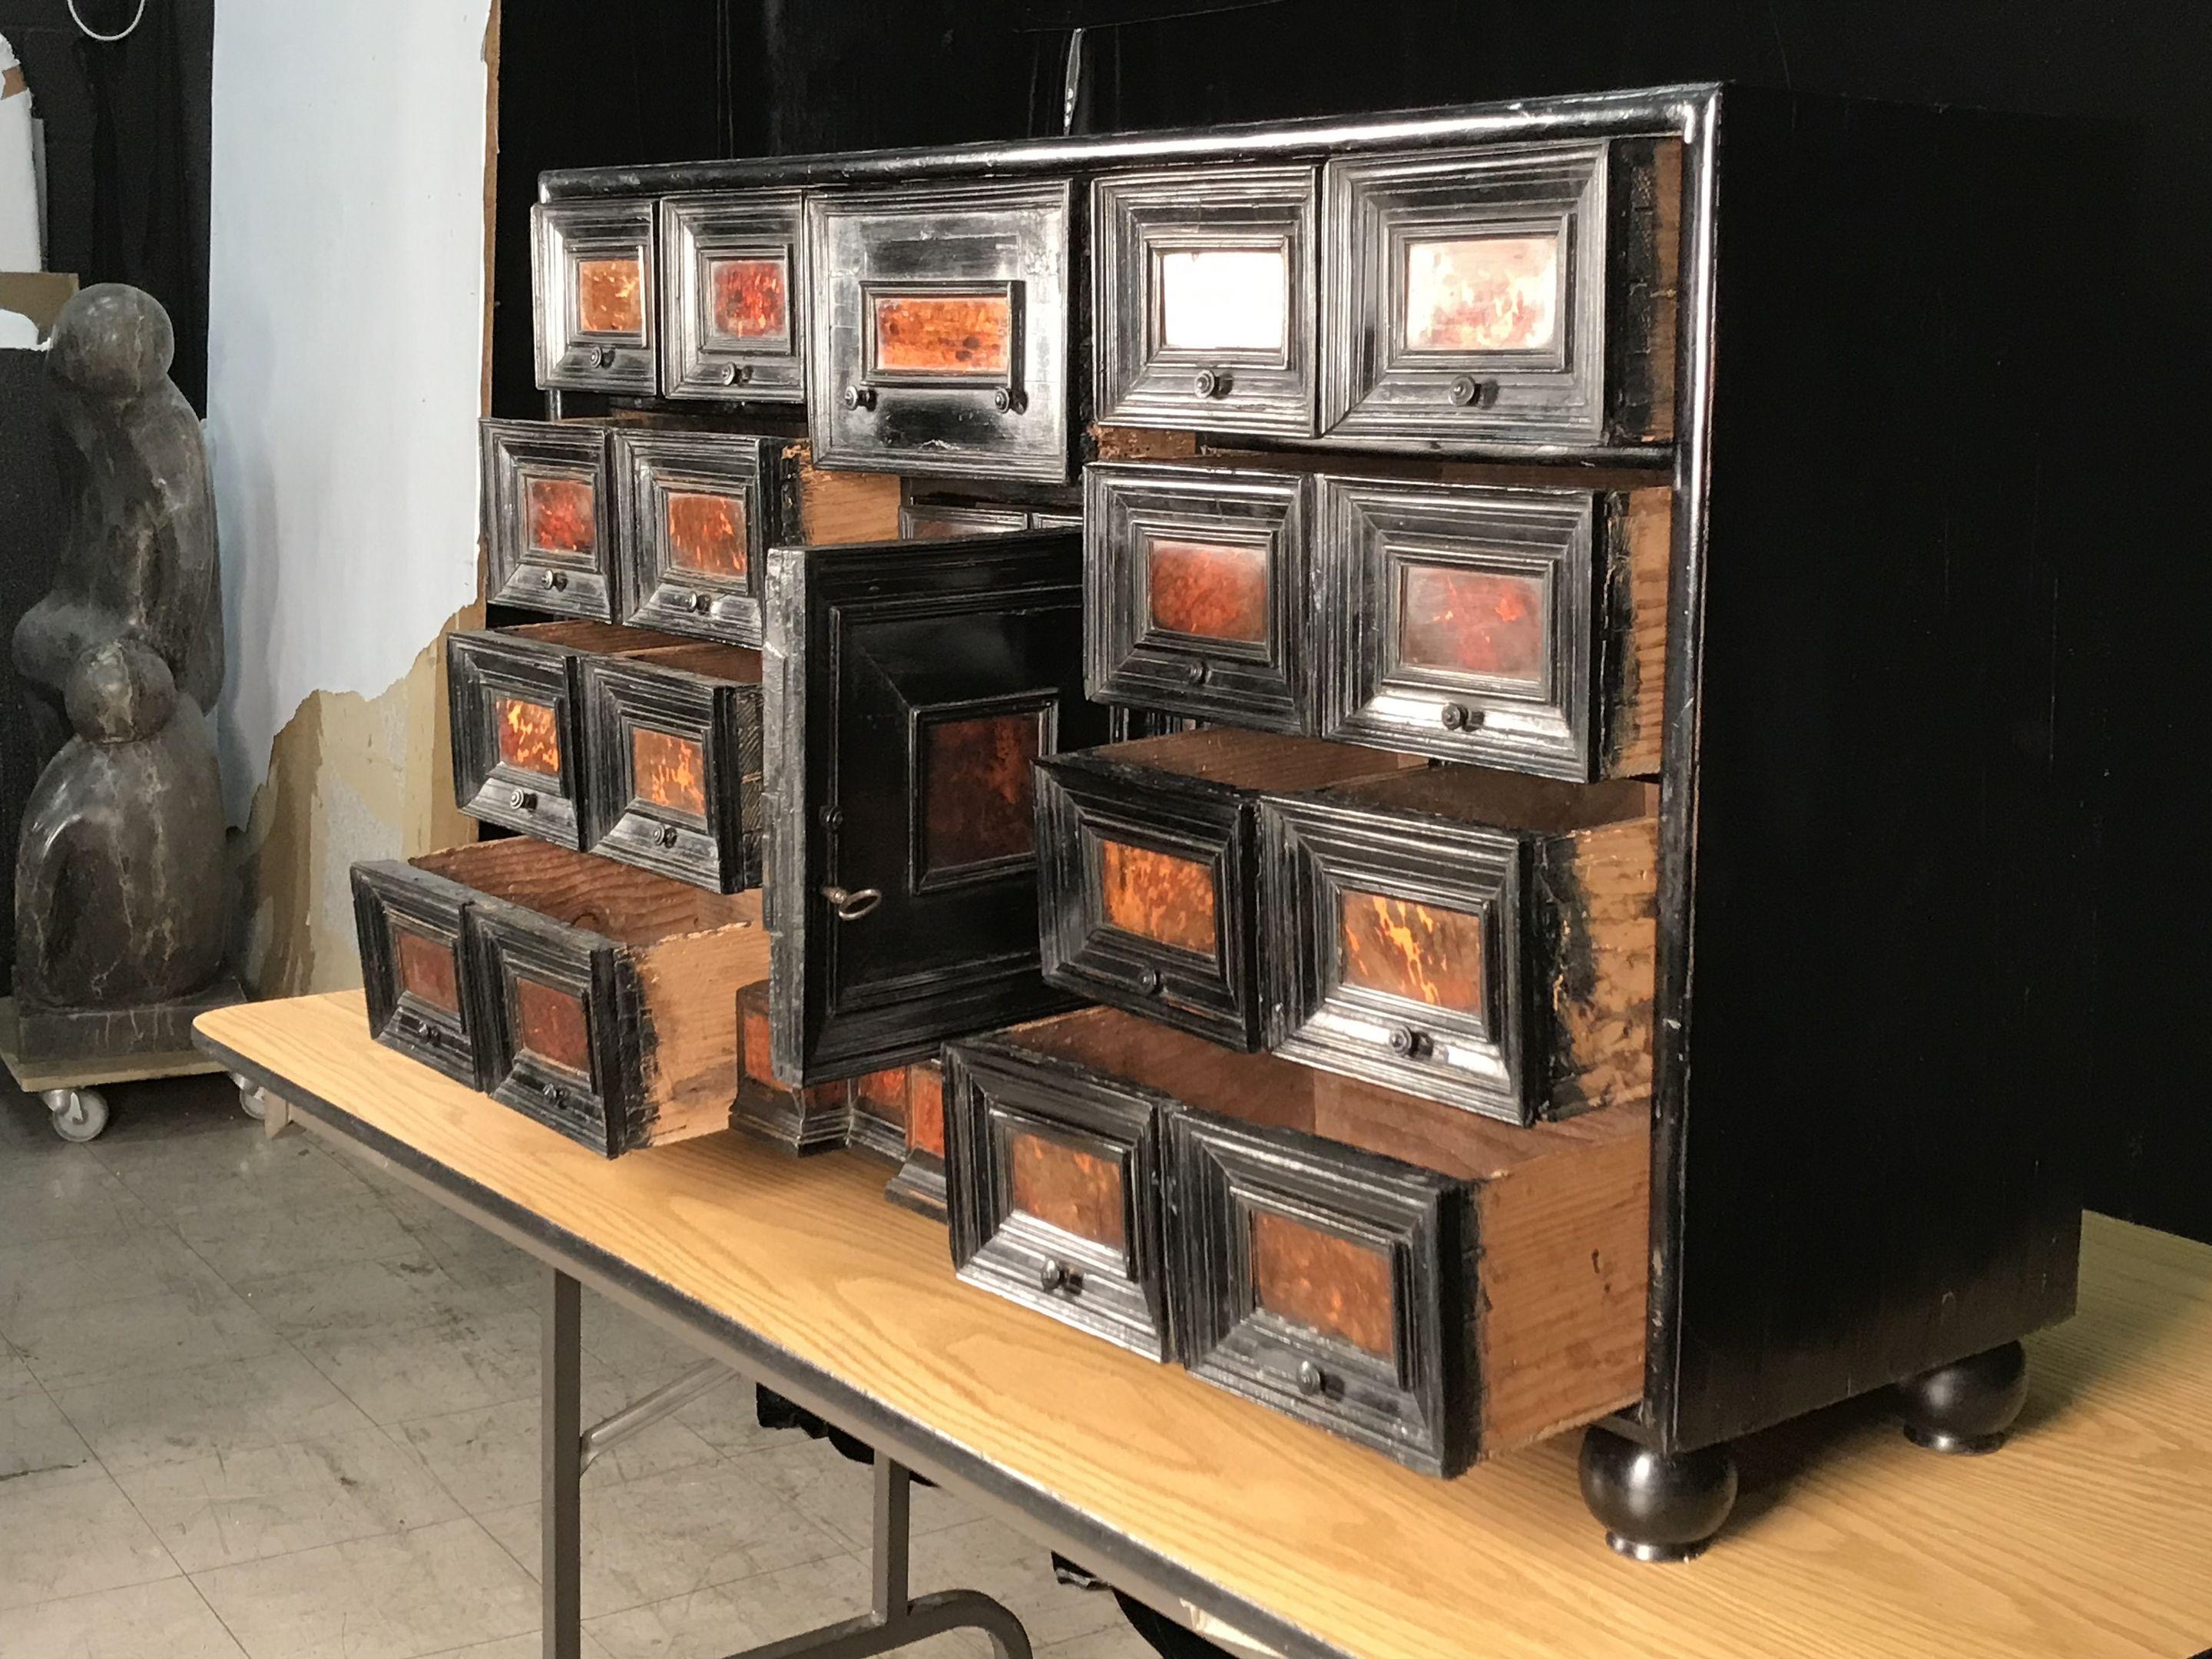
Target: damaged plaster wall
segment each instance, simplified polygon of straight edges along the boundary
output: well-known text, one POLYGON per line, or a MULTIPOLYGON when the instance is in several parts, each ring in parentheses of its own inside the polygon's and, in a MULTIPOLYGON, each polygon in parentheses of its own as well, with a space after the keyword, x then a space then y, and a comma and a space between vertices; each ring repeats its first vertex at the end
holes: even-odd
POLYGON ((209 437, 218 505, 228 658, 218 731, 240 893, 240 968, 252 988, 267 995, 356 983, 347 870, 356 859, 398 856, 471 836, 450 804, 440 637, 477 595, 476 421, 483 406, 486 136, 492 0, 387 0, 375 6, 301 4, 298 0, 225 0, 216 18, 209 437))

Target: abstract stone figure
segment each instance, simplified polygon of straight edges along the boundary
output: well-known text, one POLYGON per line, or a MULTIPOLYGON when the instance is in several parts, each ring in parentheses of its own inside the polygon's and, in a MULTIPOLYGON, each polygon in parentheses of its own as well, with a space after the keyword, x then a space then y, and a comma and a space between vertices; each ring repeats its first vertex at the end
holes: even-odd
POLYGON ((125 284, 100 284, 82 290, 63 308, 52 331, 48 362, 61 428, 57 459, 67 501, 68 522, 52 591, 21 618, 13 639, 15 664, 32 688, 44 755, 51 756, 66 737, 60 703, 68 681, 88 651, 127 635, 152 647, 167 665, 178 690, 206 714, 221 689, 223 658, 214 503, 200 425, 187 401, 167 378, 175 342, 168 316, 154 297, 125 284))

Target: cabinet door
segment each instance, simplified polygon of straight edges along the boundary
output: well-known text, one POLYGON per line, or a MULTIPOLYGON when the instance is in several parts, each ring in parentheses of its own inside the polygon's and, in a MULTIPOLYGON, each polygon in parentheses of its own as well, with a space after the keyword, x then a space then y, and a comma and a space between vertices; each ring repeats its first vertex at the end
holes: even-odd
POLYGON ((538 386, 544 389, 573 389, 635 396, 653 396, 659 387, 653 204, 647 199, 542 204, 532 209, 533 277, 537 311, 538 386))
POLYGON ((735 191, 667 198, 660 204, 659 233, 666 310, 662 385, 667 398, 793 403, 804 400, 804 276, 799 191, 791 189, 735 191))
POLYGON ((809 1083, 872 1070, 931 1053, 941 1040, 1067 1006, 1040 977, 1032 760, 1105 739, 1108 714, 1082 697, 1080 537, 1061 530, 927 542, 772 550, 768 581, 765 786, 775 1071, 785 1081, 809 1083))

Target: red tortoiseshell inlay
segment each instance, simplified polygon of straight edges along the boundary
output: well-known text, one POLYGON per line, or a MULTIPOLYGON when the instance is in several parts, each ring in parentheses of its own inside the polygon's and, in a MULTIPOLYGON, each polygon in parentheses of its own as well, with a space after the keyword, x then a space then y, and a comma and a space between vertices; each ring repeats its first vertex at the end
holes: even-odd
POLYGON ((879 1121, 904 1129, 908 1109, 908 1067, 899 1066, 864 1074, 854 1082, 854 1105, 879 1121))
POLYGON ((740 988, 738 998, 739 1030, 740 1067, 743 1075, 769 1087, 777 1086, 770 1060, 772 1038, 767 983, 763 981, 740 988))
POLYGON ((507 766, 555 780, 561 776, 562 750, 555 711, 548 705, 501 695, 492 703, 499 760, 507 766))
POLYGON ((708 280, 712 293, 714 332, 724 337, 739 340, 780 340, 787 334, 789 320, 787 270, 782 258, 715 258, 708 263, 708 280))
POLYGON ((1212 867, 1204 862, 1109 840, 1100 841, 1102 901, 1106 921, 1121 931, 1211 958, 1216 952, 1218 939, 1212 867))
POLYGON ((519 974, 513 980, 517 1046, 542 1060, 581 1075, 590 1074, 590 1053, 587 1017, 581 997, 519 974))
POLYGON ((1423 905, 1398 896, 1347 890, 1340 897, 1341 976, 1344 983, 1437 1007, 1479 1016, 1485 1012, 1485 945, 1481 917, 1474 914, 1423 905))
POLYGON ((1477 237, 1411 242, 1407 248, 1405 344, 1413 350, 1486 352, 1547 349, 1558 334, 1559 245, 1556 235, 1477 237))
POLYGON ((934 873, 982 862, 1030 854, 1034 846, 1032 763, 1040 752, 1041 721, 1036 711, 928 722, 925 727, 923 763, 925 783, 923 848, 926 872, 934 873))
POLYGON ((1146 543, 1147 585, 1152 620, 1155 626, 1190 636, 1239 641, 1264 642, 1268 634, 1267 549, 1254 544, 1215 543, 1155 537, 1146 543))
POLYGON ((1392 1262, 1382 1252, 1265 1209, 1251 1213, 1249 1246, 1254 1297, 1257 1305, 1295 1324, 1343 1341, 1378 1358, 1390 1360, 1395 1352, 1395 1303, 1392 1262))
POLYGON ((876 295, 872 300, 876 368, 887 372, 956 376, 1005 375, 1009 367, 1012 328, 1012 300, 1006 294, 876 295))
POLYGON ((671 492, 666 497, 666 525, 670 565, 684 571, 741 580, 747 569, 747 528, 745 503, 742 496, 701 492, 671 492))
POLYGON ((526 530, 528 544, 533 550, 589 556, 596 549, 595 492, 589 483, 569 478, 535 476, 527 478, 525 486, 526 530))
POLYGON ((632 790, 636 799, 650 805, 702 817, 705 814, 704 754, 698 742, 644 726, 632 728, 632 790))
POLYGON ((1538 577, 1409 562, 1401 568, 1400 659, 1407 665, 1443 668, 1534 684, 1545 678, 1547 623, 1544 582, 1538 577))
POLYGON ((453 946, 408 928, 394 927, 392 931, 399 987, 406 993, 448 1013, 459 1012, 458 968, 453 946))
POLYGON ((916 1064, 910 1068, 907 1127, 908 1147, 943 1158, 945 1151, 943 1076, 938 1064, 916 1064))
POLYGON ((574 265, 577 327, 584 332, 640 334, 643 328, 642 266, 637 256, 617 258, 599 258, 579 260, 574 265))
POLYGON ((1008 1140, 1009 1180, 1013 1208, 1039 1220, 1111 1249, 1124 1249, 1126 1237, 1121 1171, 1116 1161, 1033 1133, 1016 1132, 1008 1140))

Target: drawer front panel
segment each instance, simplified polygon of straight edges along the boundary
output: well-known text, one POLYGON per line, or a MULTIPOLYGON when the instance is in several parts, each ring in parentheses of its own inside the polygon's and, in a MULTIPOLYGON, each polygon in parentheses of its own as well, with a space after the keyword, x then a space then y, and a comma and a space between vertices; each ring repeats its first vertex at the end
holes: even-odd
POLYGON ((1249 1052, 1261 1039, 1257 966, 1253 946, 1255 881, 1248 808, 1238 799, 1146 787, 1120 775, 1108 779, 1077 765, 1038 768, 1038 836, 1043 848, 1039 900, 1044 971, 1048 982, 1092 1000, 1121 1006, 1249 1052))
POLYGON ((1030 527, 1030 514, 1022 508, 923 502, 902 503, 899 520, 901 539, 925 540, 1020 531, 1030 527))
POLYGON ((611 1157, 643 1142, 641 1090, 635 1053, 625 1053, 620 1039, 625 1000, 635 1004, 634 988, 626 999, 620 979, 629 971, 608 939, 510 903, 480 896, 465 918, 465 950, 477 988, 475 1011, 480 1034, 484 1090, 496 1099, 577 1141, 611 1157))
POLYGON ((766 547, 775 534, 776 441, 744 436, 663 433, 623 433, 613 439, 613 470, 618 486, 623 615, 626 623, 737 644, 758 646, 761 637, 760 599, 766 547))
POLYGON ((667 312, 661 383, 668 398, 796 404, 804 400, 805 275, 801 191, 778 189, 671 198, 659 204, 659 240, 667 312))
POLYGON ((572 848, 581 846, 578 803, 581 792, 583 742, 573 709, 569 653, 487 631, 453 634, 447 641, 449 702, 457 805, 473 817, 572 848))
POLYGON ((1296 732, 1311 730, 1306 668, 1310 480, 1295 475, 1133 464, 1100 464, 1086 468, 1086 677, 1094 699, 1142 704, 1176 714, 1227 721, 1255 729, 1296 732))
POLYGON ((1102 423, 1311 437, 1316 431, 1316 174, 1306 167, 1231 167, 1103 179, 1093 186, 1094 286, 1097 308, 1097 404, 1102 423))
POLYGON ((716 682, 635 660, 585 659, 582 663, 584 724, 590 769, 585 849, 716 891, 732 892, 759 885, 761 872, 762 698, 759 684, 716 682))
POLYGON ((538 204, 532 209, 533 284, 537 307, 538 384, 543 389, 571 389, 648 397, 659 391, 659 329, 653 204, 649 201, 580 201, 538 204))
POLYGON ((1664 436, 1668 423, 1655 412, 1650 357, 1672 351, 1672 328, 1658 329, 1651 296, 1663 283, 1650 146, 1598 142, 1333 161, 1325 170, 1322 428, 1326 435, 1389 444, 1593 447, 1664 436))
POLYGON ((893 471, 1065 480, 1068 471, 1073 410, 1068 370, 1072 186, 1062 181, 817 194, 806 202, 815 329, 810 427, 817 464, 893 471))
POLYGON ((470 985, 462 945, 463 915, 472 896, 467 888, 400 862, 356 864, 351 875, 357 933, 371 1030, 376 1040, 471 1087, 480 1086, 470 1007, 470 985))
POLYGON ((1198 1113, 1176 1113, 1166 1123, 1167 1181, 1176 1196, 1170 1241, 1171 1316, 1194 1372, 1234 1392, 1378 1449, 1426 1473, 1456 1474, 1471 1456, 1472 1347, 1468 1328, 1468 1213, 1465 1189, 1446 1176, 1294 1132, 1245 1126, 1198 1113))
POLYGON ((1162 1103, 1145 1091, 1114 1084, 1033 1057, 1002 1051, 984 1041, 947 1045, 945 1099, 948 1206, 955 1261, 963 1279, 1157 1359, 1175 1357, 1162 1295, 1162 1214, 1158 1162, 1162 1103))
POLYGON ((1319 480, 1319 585, 1329 635, 1319 642, 1320 720, 1323 734, 1449 759, 1585 781, 1602 773, 1596 678, 1601 509, 1616 499, 1580 490, 1515 489, 1328 477, 1319 480))
POLYGON ((1527 854, 1516 835, 1474 827, 1424 823, 1417 832, 1389 819, 1316 801, 1271 797, 1261 804, 1259 828, 1269 1048, 1283 1055, 1492 1115, 1528 1123, 1539 1115, 1547 1071, 1526 934, 1527 854))
POLYGON ((556 614, 611 622, 616 515, 608 491, 607 437, 603 428, 584 424, 489 421, 482 424, 482 500, 489 562, 489 599, 498 602, 556 614))

